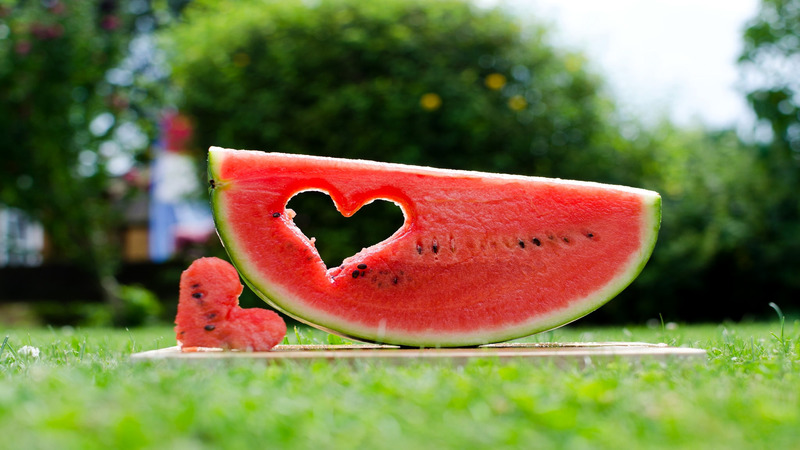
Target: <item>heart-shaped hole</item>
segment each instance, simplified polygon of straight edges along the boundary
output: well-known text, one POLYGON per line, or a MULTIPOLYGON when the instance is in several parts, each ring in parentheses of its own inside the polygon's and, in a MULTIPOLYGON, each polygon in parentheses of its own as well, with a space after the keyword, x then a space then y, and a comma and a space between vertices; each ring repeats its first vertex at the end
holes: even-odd
POLYGON ((363 206, 351 217, 344 217, 335 207, 331 198, 325 193, 314 191, 304 191, 291 198, 286 206, 295 212, 294 223, 308 238, 315 238, 315 247, 328 268, 340 265, 344 259, 389 237, 403 225, 405 219, 400 207, 393 202, 379 199, 363 206))

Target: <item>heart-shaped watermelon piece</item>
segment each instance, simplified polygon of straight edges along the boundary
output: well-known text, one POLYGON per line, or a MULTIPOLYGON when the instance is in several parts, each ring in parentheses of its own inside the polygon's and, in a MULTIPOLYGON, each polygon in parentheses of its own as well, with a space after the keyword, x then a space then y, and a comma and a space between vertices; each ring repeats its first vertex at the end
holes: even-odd
POLYGON ((251 351, 268 351, 281 342, 286 333, 286 325, 282 318, 273 311, 257 308, 241 309, 238 300, 243 288, 236 270, 231 264, 220 258, 198 258, 182 274, 180 281, 180 292, 175 331, 178 343, 182 348, 203 347, 251 351))

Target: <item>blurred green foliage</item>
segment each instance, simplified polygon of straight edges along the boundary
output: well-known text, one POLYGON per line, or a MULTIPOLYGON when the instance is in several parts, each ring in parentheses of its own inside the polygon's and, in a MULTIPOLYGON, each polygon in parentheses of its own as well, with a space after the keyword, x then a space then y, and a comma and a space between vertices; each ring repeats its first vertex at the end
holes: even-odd
MULTIPOLYGON (((742 64, 750 90, 747 96, 760 120, 771 128, 774 140, 756 145, 742 143, 732 131, 677 127, 667 122, 651 126, 617 117, 614 103, 606 97, 602 78, 591 70, 584 55, 552 46, 547 27, 504 11, 454 0, 361 2, 353 0, 287 1, 195 1, 178 23, 172 19, 187 1, 104 0, 99 2, 0 0, 0 149, 6 160, 0 167, 0 204, 23 209, 46 226, 55 259, 77 262, 94 271, 107 293, 113 293, 118 308, 137 321, 155 314, 149 292, 116 285, 119 251, 113 233, 121 224, 117 208, 126 199, 112 185, 104 143, 117 142, 121 125, 135 123, 149 136, 155 121, 151 111, 172 103, 174 93, 135 72, 130 83, 114 82, 112 74, 132 52, 130 43, 136 36, 162 27, 161 42, 168 53, 181 109, 195 120, 197 149, 215 145, 588 180, 645 187, 662 193, 664 209, 662 229, 654 256, 638 280, 617 299, 591 316, 605 320, 638 320, 663 314, 667 320, 717 319, 770 312, 767 303, 773 301, 788 309, 800 307, 800 205, 796 193, 800 187, 800 109, 797 55, 800 50, 800 0, 766 0, 744 35, 742 64)), ((403 221, 398 207, 382 201, 367 206, 352 219, 342 218, 326 195, 307 192, 291 200, 298 225, 312 237, 329 265, 391 234, 403 221)), ((144 147, 122 149, 137 159, 147 159, 144 147)))
MULTIPOLYGON (((565 174, 579 157, 603 173, 598 160, 614 164, 606 154, 599 154, 591 143, 603 128, 612 105, 600 94, 600 78, 586 70, 583 55, 563 52, 547 44, 546 28, 518 24, 502 11, 479 9, 461 1, 394 1, 382 2, 324 1, 319 3, 249 1, 241 2, 197 2, 185 14, 186 23, 168 30, 165 41, 175 81, 182 89, 181 108, 196 120, 198 148, 215 145, 377 160, 455 168, 544 175, 565 174)), ((391 204, 379 201, 360 210, 356 219, 343 219, 324 194, 304 193, 288 204, 299 213, 296 221, 309 236, 315 236, 323 258, 332 266, 356 251, 387 237, 403 223, 400 210, 391 204)), ((593 178, 585 173, 569 172, 577 177, 593 178)))
POLYGON ((740 60, 748 92, 747 98, 760 122, 772 131, 772 138, 761 146, 762 162, 768 167, 771 184, 771 195, 765 199, 762 208, 768 220, 764 224, 760 238, 764 245, 762 253, 763 269, 770 283, 794 289, 796 299, 800 289, 800 198, 798 194, 800 190, 800 0, 762 0, 757 15, 749 24, 744 34, 744 47, 740 60))
POLYGON ((0 42, 0 149, 6 162, 0 166, 0 204, 21 209, 45 226, 54 257, 81 263, 92 270, 112 302, 116 284, 113 277, 119 252, 109 233, 118 222, 108 194, 108 177, 98 147, 120 115, 125 113, 124 101, 106 80, 106 72, 117 64, 124 53, 130 34, 122 31, 130 26, 129 16, 120 13, 116 2, 5 2, 0 3, 0 27, 2 31, 0 42), (107 124, 101 132, 91 134, 89 123, 102 114, 107 124))
POLYGON ((599 79, 585 69, 583 56, 560 52, 546 43, 546 30, 539 26, 522 27, 501 11, 479 9, 462 2, 387 1, 383 2, 319 1, 248 1, 197 2, 185 15, 187 24, 169 30, 169 53, 174 79, 184 91, 181 106, 197 120, 198 146, 215 145, 358 158, 466 169, 489 169, 503 172, 553 174, 574 153, 590 151, 590 142, 611 110, 598 91, 599 79))
POLYGON ((0 205, 17 208, 44 225, 48 239, 48 260, 75 263, 92 272, 109 304, 120 313, 125 305, 115 275, 121 262, 117 233, 123 224, 121 210, 126 194, 136 189, 109 171, 112 159, 119 156, 132 159, 142 158, 149 143, 147 124, 132 95, 132 81, 115 81, 114 72, 129 54, 129 45, 145 19, 154 19, 156 13, 145 0, 104 0, 93 2, 62 0, 36 1, 1 0, 0 5, 0 150, 5 160, 0 166, 0 205))
MULTIPOLYGON (((213 145, 388 161, 444 167, 580 179, 645 187, 660 192, 665 200, 662 230, 655 254, 640 278, 616 300, 593 315, 602 319, 637 320, 662 314, 670 320, 715 319, 770 312, 767 303, 774 300, 788 307, 798 304, 790 285, 773 283, 774 277, 763 269, 768 259, 778 266, 788 260, 776 236, 770 236, 771 217, 767 207, 775 197, 774 173, 753 147, 742 143, 733 131, 711 131, 701 128, 680 129, 666 122, 651 127, 617 118, 613 104, 604 95, 602 79, 588 69, 583 55, 553 47, 546 27, 534 22, 521 22, 502 9, 480 8, 461 1, 390 1, 377 3, 336 0, 315 2, 250 0, 195 3, 186 13, 185 22, 162 35, 173 67, 174 80, 181 89, 180 107, 197 121, 197 147, 213 145)), ((296 197, 289 204, 301 214, 312 210, 314 215, 295 219, 308 235, 317 237, 318 248, 329 265, 392 233, 401 224, 397 208, 380 206, 355 225, 341 218, 324 195, 309 194, 296 197)))
POLYGON ((780 163, 789 165, 795 173, 800 162, 800 75, 800 0, 762 0, 758 14, 750 23, 744 34, 744 47, 740 60, 749 84, 747 97, 759 119, 766 121, 772 128, 775 139, 773 152, 783 154, 774 156, 780 163))
POLYGON ((112 87, 105 80, 106 71, 119 61, 129 36, 120 29, 126 25, 113 9, 104 10, 92 2, 7 2, 0 3, 0 142, 0 149, 5 161, 0 167, 0 204, 20 208, 44 224, 57 254, 96 266, 114 259, 108 245, 106 230, 112 221, 108 198, 103 197, 108 179, 96 150, 100 138, 89 132, 89 122, 100 113, 109 113, 109 122, 119 111, 112 87))

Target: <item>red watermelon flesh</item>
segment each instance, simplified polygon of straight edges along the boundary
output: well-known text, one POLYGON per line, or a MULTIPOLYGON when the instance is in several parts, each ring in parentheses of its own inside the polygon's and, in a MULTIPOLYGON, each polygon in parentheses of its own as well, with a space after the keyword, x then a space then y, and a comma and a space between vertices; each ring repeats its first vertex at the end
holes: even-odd
POLYGON ((362 340, 413 346, 459 346, 497 342, 551 329, 574 320, 601 306, 635 279, 653 250, 660 224, 661 202, 657 192, 593 183, 429 168, 354 160, 211 148, 208 156, 212 203, 218 234, 247 284, 271 305, 304 322, 341 335, 362 340), (342 215, 351 216, 363 205, 380 198, 399 204, 405 216, 404 224, 394 235, 346 259, 340 267, 327 268, 310 240, 294 224, 286 203, 297 193, 312 190, 327 192, 342 215))
POLYGON ((238 299, 243 289, 236 269, 229 263, 218 258, 200 258, 192 263, 188 269, 183 272, 180 282, 180 292, 175 331, 177 339, 182 348, 197 347, 206 347, 255 351, 268 351, 281 342, 286 333, 286 326, 282 318, 275 312, 257 308, 243 309, 239 307, 238 299))

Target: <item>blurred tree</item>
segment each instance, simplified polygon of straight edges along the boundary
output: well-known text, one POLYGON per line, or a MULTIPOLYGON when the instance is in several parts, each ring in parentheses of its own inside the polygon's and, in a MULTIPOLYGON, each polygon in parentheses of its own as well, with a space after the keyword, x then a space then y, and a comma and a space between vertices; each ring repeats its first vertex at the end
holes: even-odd
POLYGON ((800 190, 800 0, 762 0, 757 16, 749 23, 744 35, 744 48, 739 62, 744 75, 748 100, 761 124, 765 124, 773 137, 762 147, 762 156, 769 169, 771 184, 770 194, 764 198, 763 208, 767 211, 767 220, 762 228, 759 239, 763 244, 760 260, 765 272, 772 274, 771 280, 774 284, 800 289, 800 279, 797 275, 800 270, 800 198, 797 194, 800 190))
MULTIPOLYGON (((600 79, 587 69, 582 55, 558 50, 549 44, 544 26, 520 23, 501 10, 478 8, 462 1, 435 2, 396 0, 376 2, 325 0, 320 2, 248 0, 194 3, 185 14, 186 23, 168 30, 166 42, 175 80, 182 89, 180 108, 196 120, 198 148, 211 145, 302 153, 512 173, 567 176, 592 180, 604 173, 597 162, 614 158, 593 152, 592 140, 603 130, 611 106, 600 93, 600 79)), ((386 237, 402 223, 399 211, 390 205, 374 207, 376 216, 359 227, 344 226, 325 236, 314 230, 324 260, 339 260, 353 252, 339 243, 357 241, 356 249, 386 237), (325 243, 331 244, 331 254, 325 254, 325 243), (394 214, 386 226, 386 214, 394 214)), ((298 195, 291 205, 302 213, 329 200, 298 195)), ((336 221, 338 213, 329 207, 312 223, 336 221)))
POLYGON ((108 301, 117 310, 121 309, 115 277, 119 262, 118 244, 114 239, 119 214, 113 206, 123 193, 110 184, 111 174, 120 175, 130 163, 119 166, 120 158, 130 160, 147 148, 150 139, 135 124, 140 118, 129 90, 131 73, 118 69, 136 29, 155 17, 148 1, 139 0, 104 0, 93 2, 59 0, 35 1, 4 1, 0 2, 0 149, 5 161, 0 166, 0 204, 18 208, 42 223, 47 233, 52 258, 81 264, 95 274, 108 301))
POLYGON ((774 156, 790 167, 795 173, 800 161, 800 74, 800 12, 800 0, 762 0, 758 15, 749 23, 744 35, 744 49, 739 61, 746 76, 747 87, 751 89, 747 96, 758 118, 770 124, 775 138, 775 151, 782 154, 774 156))
MULTIPOLYGON (((754 152, 729 131, 683 130, 667 123, 651 128, 617 119, 613 104, 604 96, 602 80, 588 69, 583 55, 558 49, 549 43, 547 29, 535 23, 523 23, 502 10, 481 8, 459 1, 394 0, 379 2, 324 0, 318 2, 250 0, 195 3, 185 16, 186 21, 164 34, 176 83, 181 87, 180 108, 196 120, 198 147, 212 145, 368 159, 444 167, 571 178, 640 186, 661 192, 664 199, 663 231, 650 265, 624 296, 593 315, 618 321, 657 317, 659 311, 675 320, 738 318, 763 306, 753 304, 753 295, 764 291, 766 278, 761 268, 765 214, 762 203, 770 191, 766 171, 754 152), (747 279, 747 283, 730 283, 730 279, 747 279)), ((397 210, 386 222, 391 208, 376 208, 375 215, 354 228, 341 218, 324 195, 297 196, 289 205, 300 213, 295 220, 306 233, 317 237, 317 247, 326 261, 337 261, 390 234, 402 223, 397 210), (309 210, 316 212, 313 221, 300 215, 309 210), (327 224, 313 231, 313 223, 327 224)))
POLYGON ((183 92, 181 106, 196 119, 201 147, 209 144, 412 163, 533 174, 551 174, 568 163, 568 156, 585 150, 603 123, 609 106, 599 93, 600 80, 586 69, 582 55, 559 51, 548 44, 546 30, 540 25, 521 24, 499 10, 484 10, 459 1, 389 1, 383 2, 329 1, 314 2, 249 0, 241 2, 199 2, 186 13, 187 23, 168 31, 173 75, 183 92))

